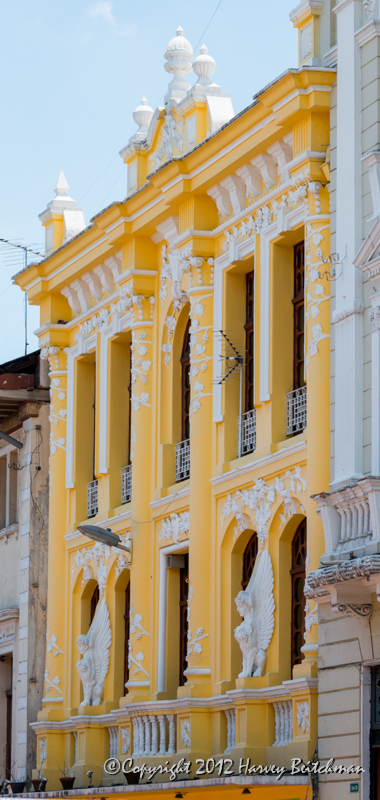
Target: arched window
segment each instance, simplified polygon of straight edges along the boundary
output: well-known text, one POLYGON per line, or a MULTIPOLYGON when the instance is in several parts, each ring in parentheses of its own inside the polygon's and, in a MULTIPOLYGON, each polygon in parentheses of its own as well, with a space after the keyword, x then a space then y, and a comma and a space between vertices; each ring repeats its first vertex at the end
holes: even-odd
POLYGON ((257 534, 255 532, 251 537, 245 549, 243 556, 243 561, 242 580, 241 584, 244 591, 248 584, 253 571, 254 566, 258 550, 257 534))
POLYGON ((90 622, 91 624, 93 620, 95 615, 96 608, 98 604, 99 600, 99 588, 98 584, 95 588, 95 589, 91 598, 90 615, 90 622))
MULTIPOLYGON (((128 650, 129 646, 130 628, 130 584, 129 581, 125 591, 125 602, 124 625, 125 636, 124 639, 124 688, 129 679, 128 650)), ((129 689, 125 688, 125 693, 127 693, 129 689)))
POLYGON ((189 409, 190 405, 190 326, 191 322, 189 318, 185 332, 181 360, 181 437, 182 441, 190 439, 189 409))
POLYGON ((291 669, 295 664, 300 664, 304 657, 301 648, 304 642, 305 626, 305 601, 304 590, 307 548, 307 538, 306 519, 304 519, 298 527, 292 541, 292 567, 290 572, 292 584, 292 607, 291 630, 291 669))

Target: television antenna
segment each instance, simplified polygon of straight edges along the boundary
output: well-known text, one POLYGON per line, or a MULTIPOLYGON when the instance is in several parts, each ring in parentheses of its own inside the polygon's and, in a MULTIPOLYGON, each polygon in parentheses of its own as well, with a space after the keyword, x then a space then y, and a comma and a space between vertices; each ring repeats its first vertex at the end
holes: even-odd
MULTIPOLYGON (((28 268, 27 267, 27 254, 31 253, 41 258, 43 257, 43 254, 25 245, 2 238, 0 238, 0 242, 3 244, 23 251, 24 255, 24 269, 28 268)), ((27 291, 24 294, 24 314, 25 348, 25 355, 27 355, 28 342, 27 339, 27 291)))
POLYGON ((235 337, 231 335, 229 331, 227 337, 227 331, 219 330, 216 334, 220 339, 222 353, 219 357, 220 361, 224 363, 224 371, 221 376, 215 383, 219 385, 226 384, 230 384, 238 371, 239 373, 239 457, 241 456, 242 438, 242 432, 241 428, 242 424, 243 392, 243 372, 245 364, 245 357, 244 359, 245 350, 242 349, 241 342, 237 341, 235 337))

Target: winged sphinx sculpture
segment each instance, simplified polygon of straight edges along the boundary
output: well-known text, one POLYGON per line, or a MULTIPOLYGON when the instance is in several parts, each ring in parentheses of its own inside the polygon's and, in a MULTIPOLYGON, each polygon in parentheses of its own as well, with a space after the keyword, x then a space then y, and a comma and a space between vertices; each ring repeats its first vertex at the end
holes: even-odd
POLYGON ((235 637, 241 649, 243 658, 243 667, 239 677, 257 677, 263 674, 266 662, 266 653, 271 640, 274 628, 274 615, 275 605, 273 593, 274 579, 271 559, 268 551, 264 550, 257 556, 253 572, 245 591, 240 591, 235 600, 239 614, 243 617, 243 621, 234 631, 235 637))
POLYGON ((96 706, 101 704, 103 700, 103 692, 105 679, 109 668, 109 651, 112 639, 108 608, 104 599, 99 603, 87 635, 80 635, 77 639, 77 648, 83 657, 77 664, 78 672, 82 683, 84 696, 81 706, 91 705, 96 706))

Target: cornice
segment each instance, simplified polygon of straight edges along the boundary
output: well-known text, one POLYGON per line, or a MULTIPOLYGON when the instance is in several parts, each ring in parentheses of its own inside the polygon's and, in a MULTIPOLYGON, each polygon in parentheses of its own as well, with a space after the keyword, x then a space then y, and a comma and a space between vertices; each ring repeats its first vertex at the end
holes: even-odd
POLYGON ((189 497, 190 493, 190 485, 178 491, 158 499, 151 502, 149 504, 152 510, 159 509, 163 507, 172 505, 176 501, 189 497))
MULTIPOLYGON (((101 520, 101 525, 102 527, 119 524, 120 522, 124 522, 131 519, 131 508, 125 512, 111 517, 105 520, 101 520)), ((78 530, 75 531, 64 535, 64 539, 68 542, 76 540, 80 538, 85 538, 78 530)))
MULTIPOLYGON (((109 232, 123 222, 131 222, 140 217, 148 210, 165 199, 161 196, 167 189, 168 178, 173 187, 177 182, 194 177, 241 145, 246 139, 276 120, 276 116, 273 112, 273 106, 283 101, 284 95, 291 95, 295 89, 300 95, 313 93, 313 83, 316 79, 319 83, 314 88, 328 92, 332 80, 329 68, 303 68, 289 70, 259 92, 256 96, 253 103, 222 126, 219 130, 177 159, 173 159, 152 174, 149 181, 132 195, 121 202, 117 200, 92 218, 91 223, 86 229, 42 261, 40 267, 48 263, 55 264, 57 256, 65 247, 65 254, 71 254, 80 236, 87 236, 89 231, 94 229, 94 220, 99 229, 109 232), (152 189, 152 183, 159 184, 160 194, 146 205, 141 204, 132 215, 125 215, 122 211, 129 209, 139 195, 146 197, 145 192, 152 189), (250 130, 241 131, 252 113, 257 117, 264 115, 250 130), (200 157, 196 154, 202 150, 202 163, 195 163, 200 157), (230 141, 223 147, 223 140, 227 135, 230 141), (109 224, 110 215, 114 217, 113 221, 109 224), (182 167, 178 174, 178 167, 181 163, 182 167), (185 174, 188 166, 190 174, 185 174), (177 175, 173 175, 173 168, 177 175)), ((49 280, 59 274, 61 270, 74 263, 85 255, 85 250, 73 256, 45 279, 49 280)), ((90 250, 107 241, 107 236, 89 245, 90 250)), ((30 290, 38 281, 33 284, 28 284, 26 288, 30 290)), ((15 280, 19 278, 20 273, 15 276, 15 280)))
POLYGON ((364 310, 364 302, 360 299, 355 299, 343 307, 338 308, 333 312, 332 317, 332 323, 336 323, 341 321, 346 318, 355 314, 361 314, 364 310))
POLYGON ((314 11, 320 12, 323 4, 323 0, 303 0, 299 5, 290 12, 289 17, 290 21, 296 23, 301 17, 314 11))
POLYGON ((19 609, 15 607, 11 607, 11 608, 1 610, 0 613, 0 623, 2 623, 9 620, 18 619, 19 617, 19 609))
POLYGON ((360 47, 362 47, 376 37, 380 36, 380 20, 371 20, 355 33, 355 38, 360 47))
POLYGON ((373 554, 373 555, 356 558, 344 561, 339 564, 334 564, 320 568, 309 573, 306 579, 304 593, 306 597, 311 599, 328 593, 328 591, 323 591, 325 587, 360 578, 370 579, 372 575, 380 574, 380 554, 373 554))
POLYGON ((250 461, 250 463, 217 476, 210 479, 210 483, 214 486, 222 484, 235 479, 236 478, 257 470, 274 463, 286 457, 294 455, 307 450, 307 445, 305 441, 301 441, 295 445, 290 445, 281 449, 278 453, 271 454, 260 459, 250 461))
POLYGON ((355 0, 340 0, 340 2, 331 10, 336 14, 337 14, 349 6, 353 3, 357 1, 355 0))

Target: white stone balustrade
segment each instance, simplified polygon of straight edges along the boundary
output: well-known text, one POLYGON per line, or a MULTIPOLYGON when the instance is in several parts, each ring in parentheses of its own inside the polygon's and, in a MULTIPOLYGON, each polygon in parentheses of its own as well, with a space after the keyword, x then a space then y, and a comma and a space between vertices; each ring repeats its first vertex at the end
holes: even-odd
POLYGON ((236 713, 234 707, 229 709, 225 709, 225 713, 227 721, 227 746, 225 750, 225 754, 230 753, 235 746, 235 742, 236 720, 236 713))
POLYGON ((144 756, 169 755, 176 753, 176 715, 157 715, 146 714, 132 717, 133 731, 133 750, 132 757, 136 758, 144 756))
POLYGON ((326 553, 340 552, 380 541, 380 478, 369 477, 327 493, 318 494, 313 497, 319 508, 324 527, 326 543, 326 553))
POLYGON ((273 703, 275 714, 275 741, 273 746, 284 746, 291 742, 293 738, 292 704, 292 700, 282 700, 273 703))
POLYGON ((108 728, 110 741, 109 758, 118 758, 118 738, 119 730, 118 726, 109 726, 108 728))

